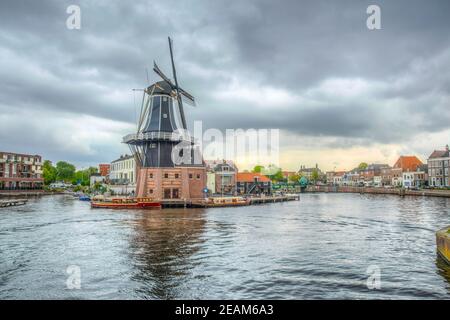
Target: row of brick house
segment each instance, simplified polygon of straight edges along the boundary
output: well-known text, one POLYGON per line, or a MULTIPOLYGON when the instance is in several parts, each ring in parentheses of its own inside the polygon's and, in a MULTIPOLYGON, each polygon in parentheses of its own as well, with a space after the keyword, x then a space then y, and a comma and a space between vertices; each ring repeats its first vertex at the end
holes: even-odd
POLYGON ((449 175, 450 159, 450 154, 448 144, 444 150, 436 150, 431 153, 425 165, 417 156, 400 156, 392 167, 386 164, 373 164, 369 165, 364 169, 355 169, 348 171, 331 171, 326 173, 326 181, 328 185, 345 186, 360 186, 383 187, 389 186, 394 187, 415 188, 428 187, 450 187, 449 175))
POLYGON ((23 154, 7 152, 0 152, 0 190, 4 191, 11 190, 37 190, 42 189, 44 182, 42 165, 43 167, 42 157, 38 155, 23 154))

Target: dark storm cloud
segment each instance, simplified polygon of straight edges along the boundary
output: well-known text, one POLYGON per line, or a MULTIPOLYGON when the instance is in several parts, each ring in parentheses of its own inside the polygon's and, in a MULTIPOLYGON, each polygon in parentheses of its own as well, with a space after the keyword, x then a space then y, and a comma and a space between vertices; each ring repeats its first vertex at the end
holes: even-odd
MULTIPOLYGON (((0 9, 0 113, 39 111, 41 116, 29 120, 35 123, 32 130, 14 130, 16 144, 49 152, 48 140, 56 151, 61 139, 44 139, 53 132, 44 129, 47 118, 56 122, 85 115, 131 124, 135 119, 133 94, 131 89, 146 86, 145 68, 149 69, 150 81, 159 80, 151 70, 153 58, 171 76, 166 36, 174 37, 177 68, 182 86, 196 96, 199 107, 187 109, 189 121, 204 120, 204 127, 227 128, 278 128, 306 136, 343 137, 365 142, 384 143, 402 141, 417 133, 439 131, 448 128, 450 93, 450 2, 443 1, 163 1, 112 2, 107 1, 1 1, 0 9), (371 31, 366 28, 366 7, 371 4, 381 5, 382 30, 371 31), (65 25, 67 16, 66 9, 71 3, 81 6, 81 30, 68 30, 65 25)), ((95 154, 79 155, 75 151, 71 157, 77 161, 88 161, 95 158, 95 154)), ((7 117, 0 117, 0 126, 6 127, 7 117)), ((8 128, 19 127, 20 123, 8 123, 8 128)), ((6 132, 0 129, 3 141, 6 132)), ((99 151, 107 147, 96 145, 99 151)), ((0 148, 7 144, 0 140, 0 148)))

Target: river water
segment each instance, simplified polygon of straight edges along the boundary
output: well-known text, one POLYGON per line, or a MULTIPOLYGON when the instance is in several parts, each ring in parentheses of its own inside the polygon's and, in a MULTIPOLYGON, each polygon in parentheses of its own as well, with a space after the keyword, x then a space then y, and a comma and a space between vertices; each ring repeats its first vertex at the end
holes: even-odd
POLYGON ((187 209, 171 209, 146 211, 91 209, 88 204, 62 195, 33 199, 25 206, 0 209, 0 299, 319 299, 416 299, 421 298, 450 299, 450 269, 436 254, 435 231, 450 224, 450 199, 383 195, 337 194, 303 194, 300 201, 233 208, 187 209), (375 288, 367 286, 369 276, 375 288))

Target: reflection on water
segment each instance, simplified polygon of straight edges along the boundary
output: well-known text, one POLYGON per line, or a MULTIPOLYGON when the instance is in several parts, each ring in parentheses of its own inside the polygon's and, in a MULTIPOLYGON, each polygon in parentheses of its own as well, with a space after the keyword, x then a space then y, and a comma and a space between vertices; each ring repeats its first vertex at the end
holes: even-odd
POLYGON ((32 200, 25 206, 0 210, 0 298, 7 299, 183 299, 317 299, 426 298, 450 298, 450 268, 436 253, 434 231, 450 223, 450 199, 349 194, 304 194, 299 202, 279 203, 248 207, 201 209, 174 209, 147 211, 90 209, 89 204, 64 196, 46 197, 32 200), (67 266, 78 266, 81 271, 81 290, 67 289, 67 266), (381 290, 367 289, 367 269, 375 266, 381 271, 381 290))
POLYGON ((137 271, 132 278, 142 285, 136 290, 142 298, 154 298, 169 299, 176 298, 185 279, 195 265, 191 255, 197 252, 204 241, 201 237, 205 227, 204 209, 182 210, 167 209, 155 211, 138 213, 134 225, 135 232, 130 243, 130 257, 137 271))

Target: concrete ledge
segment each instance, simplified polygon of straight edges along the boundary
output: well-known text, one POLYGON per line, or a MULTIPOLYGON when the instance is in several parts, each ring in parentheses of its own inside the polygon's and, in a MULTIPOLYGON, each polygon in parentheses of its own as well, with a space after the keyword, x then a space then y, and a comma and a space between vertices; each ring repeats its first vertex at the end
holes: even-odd
POLYGON ((446 262, 450 264, 450 226, 447 227, 436 232, 436 238, 437 250, 439 254, 443 257, 446 262))

